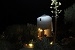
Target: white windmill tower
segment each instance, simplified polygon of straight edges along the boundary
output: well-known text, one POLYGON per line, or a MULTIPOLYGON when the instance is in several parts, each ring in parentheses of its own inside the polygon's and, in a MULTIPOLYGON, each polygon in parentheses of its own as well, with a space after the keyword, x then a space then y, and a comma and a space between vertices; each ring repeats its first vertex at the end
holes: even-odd
POLYGON ((37 21, 38 33, 38 37, 43 37, 41 36, 46 35, 46 37, 50 37, 51 35, 52 30, 53 32, 52 20, 52 18, 48 15, 43 15, 39 17, 38 16, 37 21))

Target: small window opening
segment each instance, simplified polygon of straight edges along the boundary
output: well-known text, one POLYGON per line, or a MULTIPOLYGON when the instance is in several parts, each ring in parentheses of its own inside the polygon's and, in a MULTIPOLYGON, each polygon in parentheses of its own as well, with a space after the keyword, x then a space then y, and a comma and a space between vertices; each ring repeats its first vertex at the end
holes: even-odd
POLYGON ((40 20, 41 22, 41 17, 40 20))

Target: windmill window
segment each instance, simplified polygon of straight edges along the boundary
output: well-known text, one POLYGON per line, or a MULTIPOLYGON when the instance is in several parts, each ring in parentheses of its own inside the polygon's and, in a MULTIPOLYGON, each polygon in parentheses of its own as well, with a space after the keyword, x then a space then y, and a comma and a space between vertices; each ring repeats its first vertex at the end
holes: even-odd
POLYGON ((40 20, 41 22, 41 17, 40 20))

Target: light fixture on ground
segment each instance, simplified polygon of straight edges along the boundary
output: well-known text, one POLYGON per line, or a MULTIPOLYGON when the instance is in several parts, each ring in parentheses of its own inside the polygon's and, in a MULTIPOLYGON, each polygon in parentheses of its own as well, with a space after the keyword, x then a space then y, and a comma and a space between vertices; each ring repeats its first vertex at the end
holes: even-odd
POLYGON ((54 44, 53 43, 53 42, 54 41, 50 42, 50 45, 54 44))
POLYGON ((29 45, 29 48, 33 48, 34 45, 31 43, 27 45, 29 45))

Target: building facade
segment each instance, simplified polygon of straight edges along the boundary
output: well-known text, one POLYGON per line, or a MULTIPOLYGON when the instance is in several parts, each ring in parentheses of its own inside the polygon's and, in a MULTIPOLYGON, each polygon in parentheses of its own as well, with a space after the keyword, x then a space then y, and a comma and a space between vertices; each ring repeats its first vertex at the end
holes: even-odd
POLYGON ((53 30, 52 18, 48 15, 43 15, 39 17, 38 16, 37 21, 38 33, 38 37, 42 37, 42 36, 46 35, 46 37, 51 37, 51 33, 53 30))

